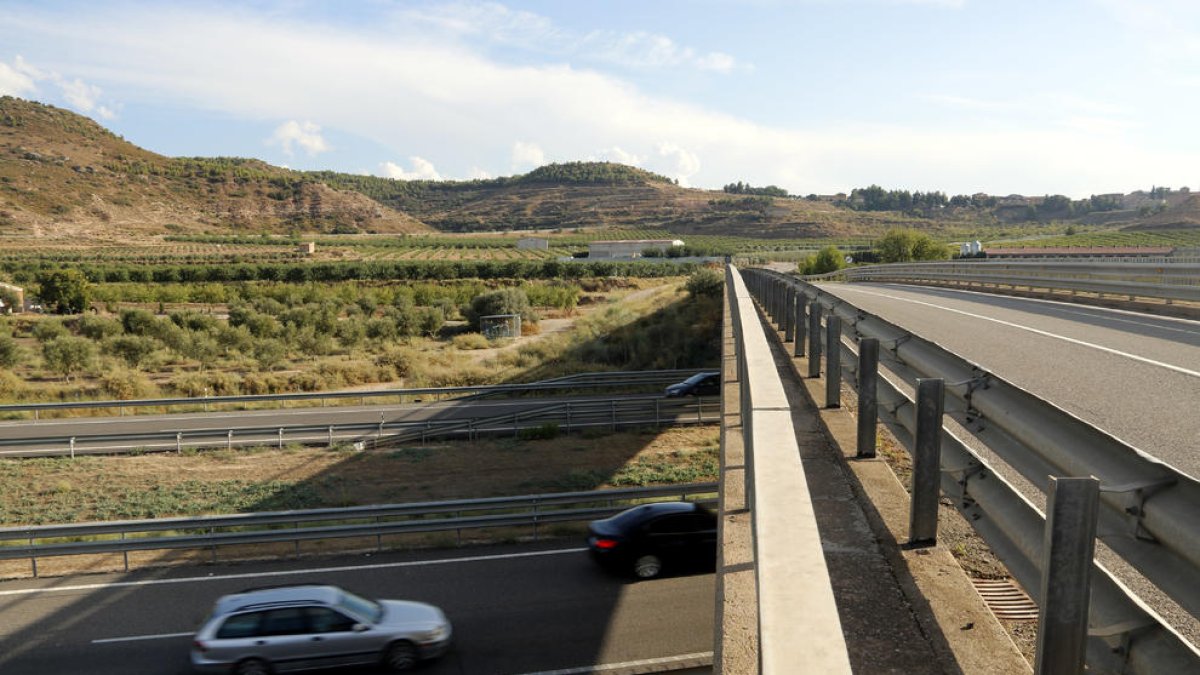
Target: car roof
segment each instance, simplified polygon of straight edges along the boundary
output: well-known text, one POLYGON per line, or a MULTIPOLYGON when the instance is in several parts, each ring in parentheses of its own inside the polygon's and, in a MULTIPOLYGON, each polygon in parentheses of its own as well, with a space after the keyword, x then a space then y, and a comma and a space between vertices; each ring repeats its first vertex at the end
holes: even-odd
POLYGON ((663 515, 674 513, 686 513, 704 509, 695 502, 654 502, 633 507, 613 516, 610 520, 621 527, 634 526, 638 523, 663 515))
POLYGON ((342 592, 340 588, 330 585, 320 585, 312 584, 252 589, 238 593, 224 596, 218 599, 214 610, 214 614, 225 614, 241 610, 286 603, 309 603, 332 604, 336 603, 342 592))

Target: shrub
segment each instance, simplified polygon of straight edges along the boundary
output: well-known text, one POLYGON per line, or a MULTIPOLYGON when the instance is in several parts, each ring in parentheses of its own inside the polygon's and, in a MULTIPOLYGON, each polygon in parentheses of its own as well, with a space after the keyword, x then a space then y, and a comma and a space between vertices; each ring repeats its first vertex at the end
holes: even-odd
POLYGON ((560 432, 559 424, 551 422, 535 427, 520 429, 517 435, 520 440, 550 440, 558 437, 560 432))
POLYGON ((118 357, 131 367, 136 368, 140 367, 151 354, 160 347, 160 343, 155 339, 150 337, 137 335, 123 335, 108 338, 102 344, 103 353, 118 357))
POLYGON ((15 400, 23 393, 25 386, 23 381, 12 372, 5 370, 0 370, 0 400, 15 400))
POLYGON ((114 399, 123 400, 149 398, 157 394, 157 389, 142 373, 122 368, 108 369, 101 377, 101 386, 105 393, 114 399))
POLYGON ((478 330, 480 316, 515 314, 521 315, 522 323, 536 323, 537 317, 533 311, 528 298, 523 290, 516 288, 505 288, 480 295, 473 299, 467 311, 467 318, 472 328, 478 330))
POLYGON ((394 348, 375 358, 375 364, 378 366, 387 366, 393 368, 397 377, 408 377, 412 375, 414 365, 417 361, 416 355, 411 349, 405 348, 394 348))
POLYGON ((456 349, 465 350, 487 349, 492 345, 486 337, 479 333, 468 333, 453 337, 452 344, 456 349))
POLYGON ((685 287, 688 293, 693 297, 708 297, 718 299, 722 298, 724 280, 721 274, 713 269, 703 268, 695 272, 689 277, 685 287))
POLYGON ((263 339, 254 344, 253 355, 261 368, 265 370, 272 370, 284 360, 288 352, 284 343, 276 339, 263 339))
POLYGON ((123 326, 119 321, 102 317, 91 315, 83 315, 78 319, 77 326, 79 333, 84 336, 96 341, 100 341, 111 336, 120 335, 123 331, 123 326))
POLYGON ((43 320, 36 323, 32 329, 32 334, 39 342, 44 343, 70 334, 65 325, 59 320, 43 320))
POLYGON ((53 339, 43 345, 43 357, 48 368, 63 375, 68 381, 72 375, 86 369, 92 365, 96 354, 95 346, 91 341, 84 338, 65 336, 53 339))
POLYGON ((11 369, 15 367, 19 362, 23 360, 23 355, 22 351, 14 339, 8 335, 0 335, 0 367, 11 369))

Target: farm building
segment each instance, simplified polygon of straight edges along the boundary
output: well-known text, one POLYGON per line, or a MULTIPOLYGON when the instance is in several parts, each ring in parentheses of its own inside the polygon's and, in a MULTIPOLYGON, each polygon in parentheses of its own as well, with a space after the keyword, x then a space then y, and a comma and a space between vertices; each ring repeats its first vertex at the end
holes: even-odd
POLYGON ((7 313, 20 312, 24 311, 24 290, 20 287, 4 283, 0 283, 0 313, 7 313))
POLYGON ((548 239, 535 237, 524 237, 517 240, 517 248, 527 250, 548 250, 548 239))
POLYGON ((589 243, 588 259, 621 258, 633 258, 642 257, 644 251, 648 249, 655 249, 662 253, 673 247, 680 247, 684 245, 683 240, 660 240, 627 240, 597 241, 589 243))

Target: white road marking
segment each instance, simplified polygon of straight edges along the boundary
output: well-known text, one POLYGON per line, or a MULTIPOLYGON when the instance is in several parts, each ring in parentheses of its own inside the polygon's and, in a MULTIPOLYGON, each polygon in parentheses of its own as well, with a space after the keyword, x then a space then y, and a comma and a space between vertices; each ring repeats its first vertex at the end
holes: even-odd
POLYGON ((220 581, 232 579, 252 579, 325 573, 414 567, 535 557, 576 553, 587 551, 585 547, 558 549, 520 553, 426 560, 316 568, 208 576, 85 584, 47 588, 20 589, 0 591, 0 597, 98 590, 112 588, 220 581))
POLYGON ((161 639, 167 639, 183 637, 190 637, 196 634, 194 631, 188 632, 124 637, 91 640, 91 644, 100 644, 139 641, 161 639))
POLYGON ((692 660, 706 659, 709 663, 704 665, 711 665, 711 660, 714 652, 699 652, 668 657, 654 658, 608 664, 601 664, 563 669, 525 673, 520 675, 580 675, 636 667, 666 665, 692 660))
POLYGON ((1011 322, 928 302, 877 292, 855 289, 855 291, 866 294, 929 307, 1007 326, 1039 335, 1063 341, 1165 369, 1192 377, 1200 378, 1200 372, 1171 364, 1151 359, 1115 349, 1011 322))

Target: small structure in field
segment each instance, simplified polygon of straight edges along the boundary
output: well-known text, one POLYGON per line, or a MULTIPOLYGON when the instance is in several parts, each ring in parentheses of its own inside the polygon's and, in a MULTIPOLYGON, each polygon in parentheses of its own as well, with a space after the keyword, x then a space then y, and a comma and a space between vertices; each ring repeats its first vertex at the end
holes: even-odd
POLYGON ((301 242, 297 248, 297 252, 304 255, 311 255, 315 253, 316 242, 301 242))
POLYGON ((503 315, 489 315, 479 317, 480 331, 487 339, 492 340, 503 338, 518 338, 522 335, 521 314, 507 314, 503 315))
POLYGON ((657 250, 661 255, 665 256, 668 250, 674 247, 682 247, 685 243, 681 240, 648 239, 644 240, 618 240, 589 242, 588 259, 621 258, 638 258, 643 256, 645 251, 649 249, 657 250))
POLYGON ((536 237, 523 237, 517 240, 517 248, 523 250, 548 250, 548 239, 536 237))
POLYGON ((0 313, 10 314, 16 312, 23 312, 25 308, 24 288, 4 283, 0 283, 0 313))

